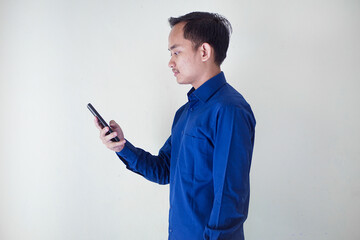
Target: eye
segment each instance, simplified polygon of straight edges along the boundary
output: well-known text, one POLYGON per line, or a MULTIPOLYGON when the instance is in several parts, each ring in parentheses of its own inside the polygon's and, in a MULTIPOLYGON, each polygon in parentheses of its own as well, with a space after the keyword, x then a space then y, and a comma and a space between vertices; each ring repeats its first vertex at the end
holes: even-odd
POLYGON ((180 52, 178 51, 174 51, 176 52, 170 53, 170 56, 174 55, 178 56, 180 52))

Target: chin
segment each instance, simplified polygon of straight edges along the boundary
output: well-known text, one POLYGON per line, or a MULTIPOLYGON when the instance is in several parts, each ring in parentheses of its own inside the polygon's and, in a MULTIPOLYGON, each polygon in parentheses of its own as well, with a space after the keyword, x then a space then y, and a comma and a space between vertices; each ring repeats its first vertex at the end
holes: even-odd
POLYGON ((177 78, 176 79, 177 83, 180 84, 184 84, 182 80, 183 79, 177 78))
POLYGON ((186 82, 177 81, 178 84, 183 85, 190 84, 186 82))
POLYGON ((188 84, 190 83, 185 80, 186 79, 177 78, 176 79, 178 84, 185 85, 183 84, 188 84))

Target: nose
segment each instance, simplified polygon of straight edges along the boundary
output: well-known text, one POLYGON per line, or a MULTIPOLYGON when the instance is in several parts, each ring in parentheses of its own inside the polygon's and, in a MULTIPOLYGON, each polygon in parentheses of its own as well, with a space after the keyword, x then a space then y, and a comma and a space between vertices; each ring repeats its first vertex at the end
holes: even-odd
POLYGON ((175 63, 173 59, 173 57, 171 57, 169 61, 168 65, 170 68, 174 68, 175 67, 175 63))

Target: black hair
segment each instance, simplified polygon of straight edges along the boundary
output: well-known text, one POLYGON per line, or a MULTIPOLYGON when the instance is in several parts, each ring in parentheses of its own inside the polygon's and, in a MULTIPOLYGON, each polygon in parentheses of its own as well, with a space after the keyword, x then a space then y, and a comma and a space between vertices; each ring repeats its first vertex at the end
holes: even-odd
POLYGON ((230 22, 224 17, 220 15, 215 13, 201 12, 192 12, 185 15, 176 18, 171 16, 168 20, 172 29, 177 23, 185 22, 184 29, 184 38, 190 40, 193 44, 196 50, 201 44, 206 43, 213 47, 215 55, 215 63, 220 66, 223 61, 226 57, 226 53, 229 45, 230 36, 232 29, 230 22))

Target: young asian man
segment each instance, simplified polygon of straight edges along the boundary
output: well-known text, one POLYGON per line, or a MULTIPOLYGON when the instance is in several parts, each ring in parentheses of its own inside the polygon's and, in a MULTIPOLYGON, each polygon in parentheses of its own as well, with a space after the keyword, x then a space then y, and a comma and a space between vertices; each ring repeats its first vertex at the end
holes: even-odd
POLYGON ((130 170, 143 176, 148 180, 161 184, 170 184, 169 239, 187 240, 192 239, 244 239, 243 224, 247 217, 250 192, 249 175, 254 142, 255 126, 255 118, 249 105, 241 95, 227 83, 225 76, 220 67, 226 56, 231 32, 231 25, 225 18, 217 14, 204 12, 193 12, 180 17, 169 19, 171 30, 168 40, 171 57, 168 64, 179 84, 190 84, 192 87, 188 94, 188 101, 179 109, 175 115, 170 136, 156 156, 134 146, 124 138, 123 131, 115 121, 111 121, 110 125, 114 132, 106 136, 107 128, 102 129, 95 117, 95 124, 100 132, 100 137, 106 147, 116 152, 118 156, 130 170), (116 136, 120 138, 120 142, 110 141, 116 136))

